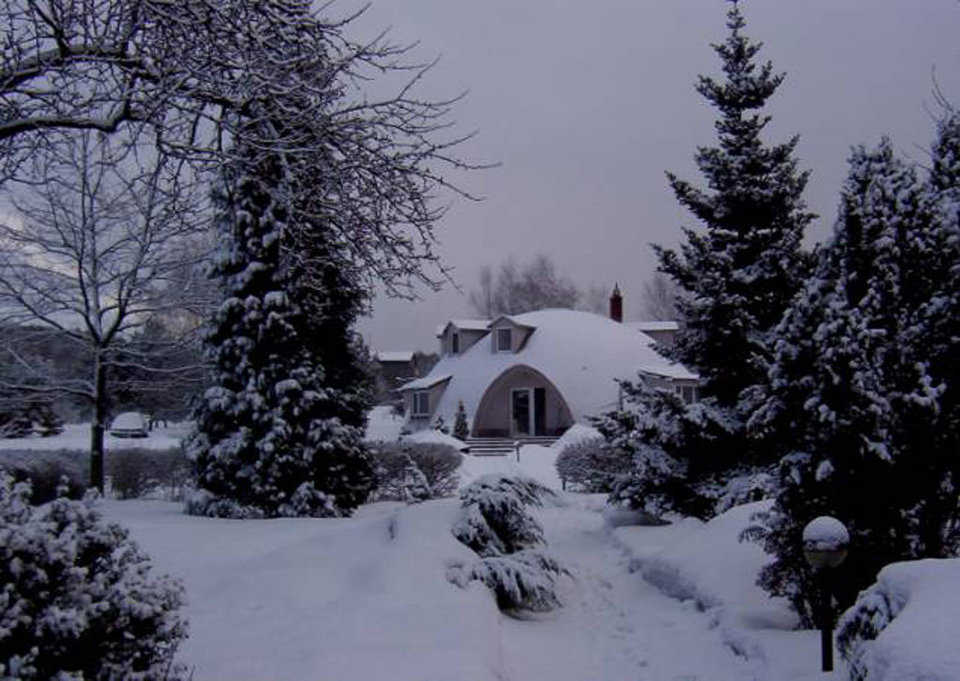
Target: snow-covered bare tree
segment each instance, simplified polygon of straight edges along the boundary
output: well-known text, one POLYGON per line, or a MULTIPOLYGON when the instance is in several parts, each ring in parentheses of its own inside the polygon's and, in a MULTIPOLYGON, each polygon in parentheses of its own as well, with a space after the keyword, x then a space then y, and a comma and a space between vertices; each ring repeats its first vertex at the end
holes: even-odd
POLYGON ((677 298, 679 294, 678 288, 672 279, 659 272, 654 274, 651 278, 644 282, 641 293, 642 299, 642 313, 647 320, 677 320, 679 313, 677 303, 677 298))
POLYGON ((429 200, 441 187, 453 188, 443 173, 468 166, 452 153, 462 137, 449 132, 451 102, 418 98, 414 87, 431 65, 411 62, 409 48, 392 44, 382 36, 365 42, 346 35, 356 15, 336 19, 319 15, 308 0, 99 0, 95 2, 10 0, 0 12, 5 47, 0 54, 0 180, 23 175, 26 161, 52 150, 82 129, 137 137, 189 161, 194 172, 207 171, 216 179, 235 148, 270 156, 279 153, 304 166, 336 168, 336 191, 322 193, 326 221, 356 267, 353 275, 397 295, 412 296, 411 279, 435 287, 447 277, 434 251, 434 227, 443 210, 429 200), (362 88, 370 79, 381 75, 393 94, 373 98, 362 88), (297 93, 296 106, 269 106, 279 93, 297 93))
MULTIPOLYGON (((124 366, 156 371, 154 381, 185 367, 153 367, 160 350, 145 355, 126 353, 121 360, 117 347, 155 316, 187 306, 190 288, 173 289, 170 284, 207 254, 194 250, 188 257, 181 244, 206 228, 205 190, 186 184, 180 161, 159 155, 120 136, 108 137, 87 131, 48 150, 29 163, 31 183, 22 185, 12 200, 12 211, 0 224, 0 319, 9 332, 2 347, 7 362, 20 362, 27 372, 22 380, 0 384, 3 389, 42 395, 66 394, 85 398, 91 406, 91 486, 103 487, 103 438, 111 389, 110 375, 124 366), (20 353, 30 340, 16 336, 52 333, 73 346, 89 367, 89 375, 55 375, 48 363, 32 362, 20 353)), ((170 342, 179 345, 181 337, 170 342)))
POLYGON ((489 266, 480 271, 480 288, 470 293, 469 301, 478 313, 488 318, 501 314, 514 314, 547 308, 574 308, 581 295, 575 283, 557 271, 555 263, 546 254, 539 254, 525 264, 518 264, 512 257, 500 264, 497 276, 493 278, 489 266))

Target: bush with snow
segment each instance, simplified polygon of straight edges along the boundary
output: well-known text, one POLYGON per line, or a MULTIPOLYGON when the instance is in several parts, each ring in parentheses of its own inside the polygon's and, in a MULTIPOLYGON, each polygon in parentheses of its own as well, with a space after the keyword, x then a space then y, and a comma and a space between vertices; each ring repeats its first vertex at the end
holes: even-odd
POLYGON ((592 493, 611 491, 617 478, 630 472, 631 464, 631 457, 621 450, 608 446, 601 435, 587 439, 582 439, 562 449, 556 460, 556 469, 561 480, 581 491, 592 493))
POLYGON ((843 615, 838 625, 837 642, 839 652, 848 663, 852 681, 955 681, 960 667, 960 651, 956 644, 960 636, 956 613, 960 606, 960 559, 927 559, 891 564, 880 571, 876 583, 860 593, 854 606, 843 615))
POLYGON ((463 513, 452 529, 454 536, 481 557, 470 565, 452 565, 447 577, 454 583, 463 586, 473 580, 481 581, 495 592, 500 609, 506 611, 516 610, 547 611, 560 605, 556 592, 556 579, 567 572, 554 558, 532 548, 544 543, 542 526, 527 511, 528 506, 541 507, 544 498, 553 497, 553 492, 532 479, 492 474, 477 479, 461 491, 463 513))
POLYGON ((567 447, 585 440, 589 440, 603 436, 601 432, 595 428, 578 423, 573 425, 565 431, 558 440, 551 445, 555 450, 562 451, 567 447))
POLYGON ((58 496, 57 490, 66 479, 68 497, 78 499, 82 497, 87 487, 87 472, 89 468, 89 452, 78 450, 12 450, 0 450, 0 471, 5 471, 17 482, 29 482, 31 491, 30 503, 37 504, 49 502, 58 496))
POLYGON ((177 613, 183 602, 183 587, 171 578, 151 576, 149 560, 119 525, 103 523, 91 500, 74 502, 62 496, 40 508, 29 505, 30 487, 2 475, 0 485, 0 639, 0 678, 19 681, 85 679, 136 681, 172 680, 183 678, 183 670, 172 662, 177 646, 186 636, 186 624, 177 613))
POLYGON ((462 455, 450 446, 444 444, 428 442, 421 443, 404 442, 400 443, 370 443, 369 452, 376 479, 376 487, 372 500, 404 500, 445 497, 453 495, 459 483, 458 469, 462 461, 462 455), (422 477, 422 485, 418 480, 422 477))

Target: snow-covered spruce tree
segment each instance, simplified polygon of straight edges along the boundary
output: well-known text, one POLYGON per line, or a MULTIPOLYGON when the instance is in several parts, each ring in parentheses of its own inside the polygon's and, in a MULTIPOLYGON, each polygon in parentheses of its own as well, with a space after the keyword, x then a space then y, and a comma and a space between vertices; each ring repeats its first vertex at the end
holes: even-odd
POLYGON ((774 73, 771 63, 757 63, 762 44, 750 41, 742 32, 746 23, 736 1, 727 12, 728 38, 713 47, 721 59, 724 80, 701 75, 696 88, 719 112, 717 146, 698 148, 695 158, 709 188, 700 188, 668 172, 667 177, 678 200, 702 225, 703 229, 685 228, 679 251, 654 245, 660 269, 678 286, 677 305, 682 323, 672 355, 700 374, 700 403, 687 406, 659 390, 630 390, 629 410, 638 414, 640 428, 633 428, 631 416, 607 418, 601 428, 611 441, 626 442, 637 463, 633 474, 622 479, 613 498, 656 509, 710 515, 712 496, 723 484, 723 477, 746 466, 769 464, 772 458, 762 443, 746 437, 740 399, 745 389, 764 381, 771 347, 770 334, 803 282, 809 259, 800 248, 804 229, 813 217, 801 199, 809 174, 798 170, 794 153, 799 138, 770 146, 761 139, 770 117, 760 112, 785 78, 774 73), (703 432, 687 425, 708 423, 703 432))
POLYGON ((552 557, 534 548, 544 543, 543 528, 526 510, 527 506, 542 507, 543 499, 554 496, 552 491, 531 479, 490 474, 477 479, 461 491, 462 514, 451 530, 455 537, 478 554, 480 558, 469 565, 455 564, 448 569, 448 580, 462 587, 474 580, 481 581, 493 591, 502 610, 509 612, 517 610, 548 611, 560 605, 556 590, 556 579, 569 572, 552 557))
POLYGON ((679 251, 654 245, 661 271, 669 275, 681 289, 678 305, 684 324, 677 336, 675 357, 701 374, 701 395, 714 398, 725 408, 735 407, 742 389, 764 381, 770 334, 805 277, 805 256, 800 247, 804 229, 813 217, 801 199, 810 173, 798 171, 794 154, 798 136, 778 145, 766 145, 761 136, 771 117, 758 113, 782 83, 784 74, 774 74, 771 62, 759 65, 756 58, 763 44, 750 41, 742 32, 745 22, 736 1, 728 12, 729 37, 714 47, 722 62, 724 81, 701 75, 696 90, 722 114, 716 123, 718 146, 698 148, 695 159, 710 189, 706 191, 668 172, 669 181, 678 201, 702 223, 706 231, 683 228, 685 240, 679 251))
POLYGON ((120 526, 104 523, 90 501, 68 501, 63 488, 58 499, 41 506, 30 506, 30 487, 22 483, 14 485, 9 475, 0 476, 0 600, 0 677, 14 681, 47 681, 51 679, 121 679, 135 681, 173 681, 186 677, 185 670, 172 662, 178 645, 188 635, 185 621, 176 613, 183 603, 183 587, 171 578, 151 576, 149 560, 120 526))
POLYGON ((367 497, 373 476, 361 442, 367 401, 350 327, 362 300, 333 260, 322 224, 292 224, 291 198, 298 189, 280 158, 261 158, 256 162, 238 162, 235 176, 228 178, 221 237, 222 252, 213 269, 227 295, 207 339, 215 367, 214 386, 207 390, 197 409, 197 431, 189 444, 197 459, 199 493, 188 505, 188 513, 235 517, 314 516, 347 514, 367 497))
POLYGON ((818 515, 833 515, 848 526, 855 549, 836 573, 837 595, 843 607, 851 605, 858 591, 871 583, 880 567, 895 560, 948 555, 960 514, 955 485, 960 469, 955 446, 939 449, 936 434, 945 429, 941 400, 953 376, 940 373, 940 358, 931 349, 931 308, 946 290, 944 248, 950 240, 942 217, 943 193, 919 182, 914 168, 895 158, 890 143, 885 139, 875 151, 857 147, 850 158, 850 172, 842 193, 840 214, 833 238, 821 252, 817 268, 777 329, 777 347, 767 386, 757 392, 758 406, 749 423, 751 431, 778 445, 780 455, 780 489, 774 506, 747 535, 760 540, 777 559, 761 573, 761 582, 771 593, 788 597, 806 621, 810 621, 810 575, 801 551, 803 525, 818 515))

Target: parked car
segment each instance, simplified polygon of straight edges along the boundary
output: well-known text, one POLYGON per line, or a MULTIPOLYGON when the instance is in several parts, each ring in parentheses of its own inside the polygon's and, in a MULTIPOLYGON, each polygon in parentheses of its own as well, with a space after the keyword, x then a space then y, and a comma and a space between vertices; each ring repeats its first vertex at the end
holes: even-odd
POLYGON ((109 431, 111 436, 122 438, 128 437, 133 438, 148 438, 149 424, 147 417, 143 414, 138 412, 125 412, 118 415, 113 421, 109 431))

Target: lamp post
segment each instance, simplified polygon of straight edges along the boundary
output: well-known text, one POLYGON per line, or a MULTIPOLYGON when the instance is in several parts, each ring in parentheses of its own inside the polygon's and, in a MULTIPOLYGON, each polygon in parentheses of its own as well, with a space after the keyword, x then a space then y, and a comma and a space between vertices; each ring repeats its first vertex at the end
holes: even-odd
POLYGON ((822 672, 833 671, 833 617, 828 575, 830 570, 839 566, 847 556, 850 540, 846 527, 838 520, 829 516, 820 516, 808 523, 803 530, 803 549, 806 560, 815 572, 820 592, 821 605, 819 614, 821 633, 822 672))

